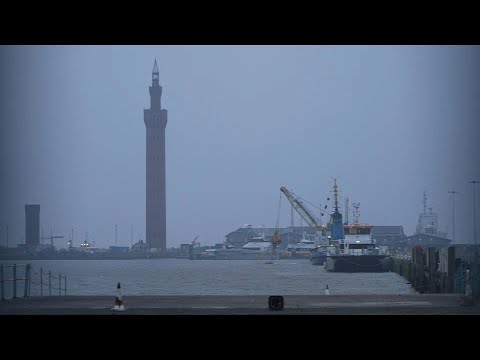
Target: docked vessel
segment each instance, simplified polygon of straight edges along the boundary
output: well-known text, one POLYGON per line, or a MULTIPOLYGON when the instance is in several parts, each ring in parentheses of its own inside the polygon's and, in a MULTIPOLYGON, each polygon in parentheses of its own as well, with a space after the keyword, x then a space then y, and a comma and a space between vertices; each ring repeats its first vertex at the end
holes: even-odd
POLYGON ((339 245, 337 251, 326 256, 326 270, 333 272, 381 272, 386 271, 384 264, 384 260, 388 256, 385 254, 380 254, 379 250, 376 246, 375 241, 371 236, 372 225, 366 225, 355 224, 351 225, 344 225, 343 227, 345 234, 343 239, 339 240, 339 245))
POLYGON ((215 253, 215 259, 220 260, 257 260, 278 259, 278 254, 275 253, 272 248, 272 244, 270 241, 266 241, 264 235, 250 238, 248 243, 240 248, 232 248, 216 249, 214 253, 215 253))
POLYGON ((335 254, 336 250, 336 246, 330 245, 324 244, 326 245, 320 245, 315 247, 311 252, 310 257, 310 261, 312 265, 323 265, 326 261, 328 254, 335 254))
POLYGON ((302 239, 297 243, 288 245, 285 251, 280 254, 280 259, 310 259, 312 251, 316 249, 315 240, 307 239, 304 232, 302 239))
MULTIPOLYGON (((343 223, 342 215, 338 210, 338 193, 336 181, 334 178, 334 191, 335 210, 331 217, 332 239, 330 245, 334 245, 334 250, 327 254, 324 264, 327 271, 334 272, 381 272, 386 271, 386 266, 384 266, 384 260, 389 256, 380 253, 372 236, 371 231, 374 225, 362 224, 359 223, 359 203, 354 204, 354 224, 343 223)), ((346 210, 348 215, 348 207, 346 210)))
POLYGON ((216 253, 217 249, 205 249, 205 250, 197 254, 192 254, 194 255, 190 256, 190 259, 195 260, 215 260, 216 258, 215 251, 216 253))

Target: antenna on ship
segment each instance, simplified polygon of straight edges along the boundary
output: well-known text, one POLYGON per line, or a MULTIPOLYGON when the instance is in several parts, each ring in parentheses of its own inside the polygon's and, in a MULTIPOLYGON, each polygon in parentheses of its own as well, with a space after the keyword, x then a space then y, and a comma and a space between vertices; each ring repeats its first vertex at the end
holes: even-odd
POLYGON ((349 199, 350 198, 346 197, 345 202, 345 220, 344 225, 348 225, 349 223, 349 218, 348 220, 349 212, 349 199))
POLYGON ((360 213, 359 211, 360 203, 353 203, 353 206, 355 210, 353 211, 354 217, 354 224, 357 225, 359 224, 359 219, 360 213))
POLYGON ((70 235, 70 239, 69 239, 67 244, 69 248, 72 248, 73 246, 73 228, 72 231, 70 235))
POLYGON ((337 178, 333 178, 334 182, 334 189, 333 191, 334 195, 334 199, 335 207, 334 205, 335 211, 336 212, 338 212, 338 189, 336 181, 337 181, 337 178))
POLYGON ((427 198, 426 191, 424 191, 423 198, 423 213, 426 214, 427 204, 427 198))
POLYGON ((133 246, 133 225, 131 225, 131 246, 133 246))

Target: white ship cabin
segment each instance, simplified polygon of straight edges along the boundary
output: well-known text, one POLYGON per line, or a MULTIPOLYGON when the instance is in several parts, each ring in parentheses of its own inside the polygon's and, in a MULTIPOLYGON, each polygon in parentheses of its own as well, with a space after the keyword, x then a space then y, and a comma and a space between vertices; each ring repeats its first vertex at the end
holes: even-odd
POLYGON ((314 239, 310 238, 304 233, 302 238, 300 242, 288 245, 284 254, 284 256, 291 257, 302 257, 309 258, 311 254, 312 250, 313 250, 317 247, 314 239))
POLYGON ((242 249, 250 251, 256 251, 263 252, 268 251, 271 249, 271 245, 270 242, 262 241, 252 241, 246 244, 247 245, 242 246, 242 249))
POLYGON ((108 251, 107 249, 103 248, 98 248, 96 247, 94 242, 90 243, 86 240, 80 244, 80 247, 70 247, 69 250, 74 251, 80 251, 90 253, 104 253, 108 251))
POLYGON ((374 225, 366 225, 357 224, 353 225, 344 225, 344 239, 340 241, 339 249, 341 254, 356 255, 373 254, 375 251, 375 241, 371 235, 371 231, 374 225))
POLYGON ((264 234, 260 235, 257 235, 249 238, 248 241, 251 242, 265 242, 267 241, 264 234))
POLYGON ((317 247, 314 242, 310 243, 304 243, 300 242, 296 244, 290 244, 287 246, 285 255, 288 256, 295 256, 306 257, 306 258, 310 257, 312 250, 313 250, 317 247))
POLYGON ((300 241, 301 244, 315 244, 315 235, 307 235, 304 231, 302 239, 300 241))
POLYGON ((212 248, 208 248, 210 249, 204 249, 206 250, 200 253, 200 257, 205 258, 209 258, 213 259, 215 258, 215 254, 217 250, 218 249, 212 248))

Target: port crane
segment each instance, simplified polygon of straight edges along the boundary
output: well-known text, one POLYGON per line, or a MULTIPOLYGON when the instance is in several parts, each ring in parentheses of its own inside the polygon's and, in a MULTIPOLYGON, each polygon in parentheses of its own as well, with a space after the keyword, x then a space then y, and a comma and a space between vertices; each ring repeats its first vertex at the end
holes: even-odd
MULTIPOLYGON (((325 229, 325 227, 311 215, 309 211, 305 208, 300 200, 301 199, 286 188, 283 185, 280 189, 281 191, 289 201, 293 207, 299 214, 307 223, 311 228, 315 230, 317 234, 322 235, 325 229)), ((321 214, 323 216, 323 210, 321 214)), ((324 209, 326 209, 326 204, 324 209)))
POLYGON ((192 240, 191 245, 195 246, 199 246, 201 244, 196 242, 196 241, 199 237, 199 235, 198 235, 192 240))
POLYGON ((194 258, 194 248, 200 246, 200 243, 197 243, 196 241, 199 237, 199 235, 197 235, 191 242, 189 246, 188 247, 188 255, 190 260, 193 260, 194 258))
POLYGON ((290 191, 285 187, 280 188, 281 191, 289 201, 302 218, 306 221, 308 225, 317 231, 323 230, 323 225, 317 221, 303 205, 300 200, 300 198, 296 196, 290 191))
POLYGON ((51 245, 53 248, 53 239, 65 238, 63 237, 65 236, 55 236, 51 235, 50 237, 46 236, 48 237, 44 237, 40 238, 43 240, 46 239, 50 239, 51 245))

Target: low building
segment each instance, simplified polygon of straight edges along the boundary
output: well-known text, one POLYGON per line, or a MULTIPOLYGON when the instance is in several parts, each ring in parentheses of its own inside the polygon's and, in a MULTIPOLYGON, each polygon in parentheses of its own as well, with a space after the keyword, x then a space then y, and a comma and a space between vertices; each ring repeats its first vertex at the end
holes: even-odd
POLYGON ((372 229, 372 238, 376 240, 377 246, 387 246, 391 248, 399 247, 403 247, 406 237, 404 233, 403 226, 378 226, 374 225, 372 229))
POLYGON ((414 234, 414 235, 406 237, 406 242, 405 244, 407 248, 411 248, 417 245, 420 245, 425 248, 428 247, 445 247, 450 245, 452 240, 446 238, 428 234, 414 234))
POLYGON ((128 246, 110 246, 109 249, 110 252, 113 253, 126 253, 130 250, 128 246))
MULTIPOLYGON (((240 248, 252 240, 252 238, 264 236, 265 241, 271 241, 274 233, 277 229, 275 228, 268 228, 262 227, 254 228, 250 225, 247 224, 225 235, 227 245, 237 248, 240 248)), ((288 244, 293 244, 298 243, 305 235, 305 237, 313 240, 315 235, 314 230, 310 227, 287 227, 285 228, 279 228, 281 242, 278 248, 282 249, 286 248, 288 244)))

